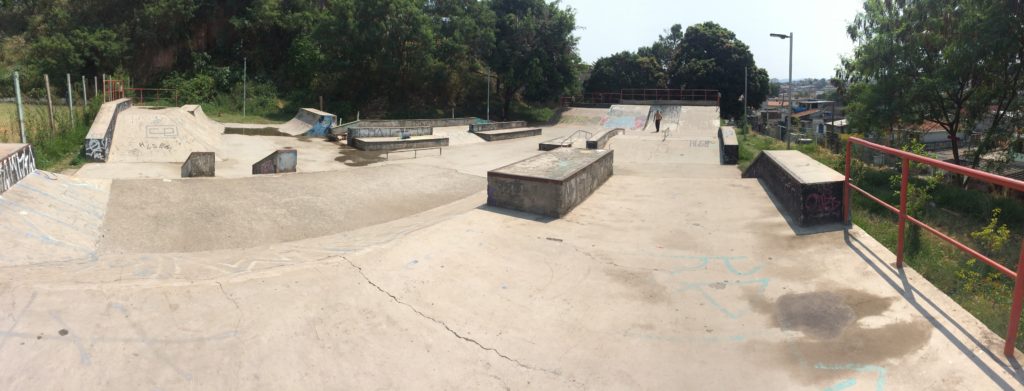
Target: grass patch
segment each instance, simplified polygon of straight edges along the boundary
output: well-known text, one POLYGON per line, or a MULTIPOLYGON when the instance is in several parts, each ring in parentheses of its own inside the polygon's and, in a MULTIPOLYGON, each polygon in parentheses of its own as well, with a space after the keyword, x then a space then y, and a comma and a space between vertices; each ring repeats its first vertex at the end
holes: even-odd
MULTIPOLYGON (((1005 338, 1012 298, 1013 281, 938 238, 908 223, 905 262, 983 323, 991 330, 1005 338)), ((976 249, 1014 270, 1020 250, 1022 232, 1011 232, 1006 246, 986 250, 986 244, 971 234, 982 229, 990 219, 994 208, 1002 208, 999 223, 1018 230, 1024 226, 1024 207, 1019 200, 985 192, 964 189, 948 183, 940 183, 931 193, 932 199, 916 217, 939 230, 976 249)), ((855 194, 852 198, 852 221, 891 251, 896 252, 898 231, 895 214, 866 198, 855 194)), ((898 194, 893 188, 891 177, 898 172, 892 167, 868 166, 855 159, 851 176, 854 183, 875 196, 891 204, 898 204, 898 194)), ((761 150, 785 149, 785 144, 778 140, 758 134, 743 132, 738 135, 740 142, 740 170, 745 169, 761 150)), ((835 154, 814 144, 792 145, 795 149, 840 172, 845 168, 844 154, 835 154)), ((1017 348, 1024 348, 1024 327, 1022 327, 1015 342, 1017 348)), ((913 178, 916 183, 922 178, 913 178)))
MULTIPOLYGON (((87 107, 76 106, 74 112, 74 122, 69 116, 66 106, 54 107, 54 126, 50 126, 49 113, 46 105, 24 105, 26 134, 35 154, 37 168, 44 170, 58 172, 65 169, 82 165, 85 161, 83 154, 84 139, 100 105, 99 101, 95 100, 87 107)), ((20 137, 15 104, 0 104, 0 134, 3 142, 20 143, 20 137)))

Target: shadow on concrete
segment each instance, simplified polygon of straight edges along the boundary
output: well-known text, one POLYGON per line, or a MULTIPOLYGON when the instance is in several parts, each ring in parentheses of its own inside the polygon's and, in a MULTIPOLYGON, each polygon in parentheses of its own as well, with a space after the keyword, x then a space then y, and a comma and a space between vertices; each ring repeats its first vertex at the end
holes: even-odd
POLYGON ((558 219, 552 217, 509 209, 487 205, 486 203, 477 207, 476 209, 499 214, 511 217, 527 220, 543 223, 549 223, 558 219))
POLYGON ((757 178, 758 182, 776 209, 784 219, 794 233, 799 236, 841 231, 846 229, 846 225, 841 223, 827 224, 823 224, 810 227, 805 227, 797 225, 794 220, 784 209, 782 205, 776 197, 769 191, 762 178, 757 178))
POLYGON ((385 153, 376 151, 363 151, 344 145, 339 145, 339 156, 335 158, 335 161, 345 164, 346 166, 361 167, 385 161, 385 153))
POLYGON ((1006 390, 1016 389, 1015 385, 1009 384, 975 353, 975 349, 980 351, 991 360, 1001 364, 998 369, 1002 369, 1012 376, 1019 386, 1024 386, 1024 374, 1020 365, 1015 358, 1007 358, 992 351, 924 294, 910 283, 904 271, 896 269, 858 239, 852 236, 848 230, 844 229, 844 241, 851 250, 855 253, 887 283, 896 291, 938 331, 984 372, 995 385, 1006 390), (936 319, 941 317, 970 340, 962 341, 948 328, 936 319))

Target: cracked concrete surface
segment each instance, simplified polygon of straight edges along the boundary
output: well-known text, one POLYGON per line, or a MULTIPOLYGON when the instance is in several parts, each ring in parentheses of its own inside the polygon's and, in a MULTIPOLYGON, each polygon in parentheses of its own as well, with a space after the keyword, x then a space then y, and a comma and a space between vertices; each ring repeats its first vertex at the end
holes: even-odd
MULTIPOLYGON (((77 186, 55 199, 18 187, 4 194, 0 225, 30 232, 33 225, 60 240, 64 226, 47 219, 54 213, 76 217, 92 234, 79 233, 65 242, 20 238, 0 261, 0 389, 209 390, 354 389, 784 389, 789 390, 1024 389, 1020 368, 999 355, 1003 341, 910 269, 892 268, 895 257, 860 229, 796 235, 757 181, 740 179, 736 169, 701 160, 704 145, 676 140, 654 147, 664 136, 637 132, 610 144, 634 158, 616 162, 616 174, 586 201, 560 220, 487 207, 483 188, 442 204, 412 205, 393 218, 310 237, 191 252, 105 252, 83 245, 97 242, 97 220, 103 221, 110 185, 59 177, 52 186, 77 186), (804 304, 832 315, 819 317, 804 304)), ((441 156, 371 164, 393 166, 384 171, 417 186, 443 186, 443 177, 420 175, 429 167, 475 176, 535 153, 537 141, 576 131, 574 126, 558 126, 535 138, 453 146, 441 156)), ((352 180, 343 185, 371 192, 390 187, 352 180)), ((693 128, 676 134, 692 138, 712 129, 693 128)), ((326 192, 310 195, 339 203, 326 192)))

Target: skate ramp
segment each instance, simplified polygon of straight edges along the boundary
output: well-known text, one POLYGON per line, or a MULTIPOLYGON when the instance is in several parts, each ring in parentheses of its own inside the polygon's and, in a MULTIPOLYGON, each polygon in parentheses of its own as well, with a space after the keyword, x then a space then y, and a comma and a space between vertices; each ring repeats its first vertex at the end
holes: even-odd
POLYGON ((333 114, 310 108, 301 108, 293 118, 287 122, 278 126, 280 132, 294 136, 308 136, 315 137, 326 136, 332 127, 337 121, 337 117, 333 114))
POLYGON ((608 109, 598 108, 569 108, 561 114, 557 125, 591 126, 595 127, 600 126, 605 119, 608 113, 608 109))
POLYGON ((605 128, 623 128, 629 130, 634 130, 643 129, 646 125, 650 110, 650 106, 646 105, 613 105, 608 110, 605 118, 601 121, 601 125, 605 128))
POLYGON ((148 107, 132 107, 121 112, 118 116, 112 139, 108 162, 184 162, 192 152, 214 152, 219 148, 224 126, 201 115, 197 116, 183 107, 160 108, 148 107))
POLYGON ((678 105, 651 105, 644 130, 652 132, 656 130, 655 116, 658 111, 662 114, 661 129, 663 131, 671 131, 677 129, 679 125, 681 113, 683 112, 683 107, 678 105))
POLYGON ((100 248, 105 252, 173 253, 249 247, 320 237, 395 220, 450 203, 486 189, 485 179, 448 169, 415 165, 391 165, 353 170, 212 180, 115 180, 111 186, 111 195, 100 248))

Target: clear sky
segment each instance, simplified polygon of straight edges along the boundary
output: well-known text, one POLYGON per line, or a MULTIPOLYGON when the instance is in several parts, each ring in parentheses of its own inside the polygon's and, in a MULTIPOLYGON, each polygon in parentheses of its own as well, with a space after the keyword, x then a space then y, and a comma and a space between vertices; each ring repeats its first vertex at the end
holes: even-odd
POLYGON ((846 34, 846 26, 862 8, 863 0, 791 0, 787 1, 753 0, 562 0, 562 6, 570 6, 576 10, 580 53, 585 62, 592 63, 599 58, 625 50, 635 51, 638 47, 649 45, 665 30, 677 23, 684 27, 707 21, 713 21, 734 32, 738 38, 749 46, 758 66, 766 69, 770 77, 786 80, 788 76, 788 41, 770 37, 770 33, 794 34, 793 63, 793 79, 811 78, 827 78, 834 75, 834 69, 839 63, 839 56, 851 54, 853 45, 846 34))

